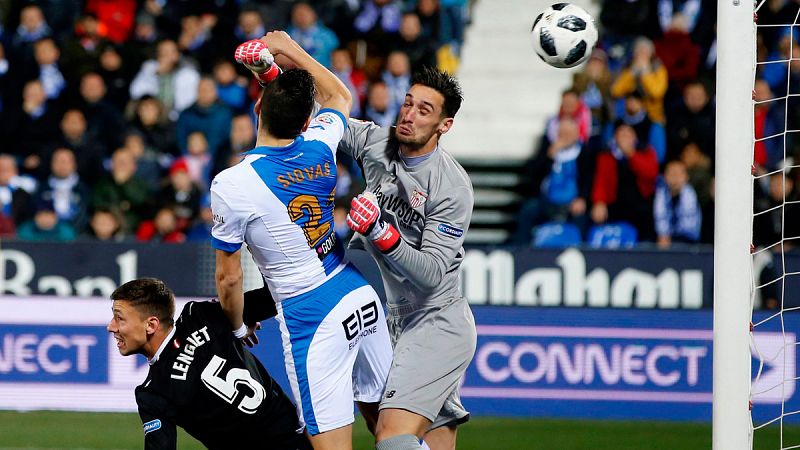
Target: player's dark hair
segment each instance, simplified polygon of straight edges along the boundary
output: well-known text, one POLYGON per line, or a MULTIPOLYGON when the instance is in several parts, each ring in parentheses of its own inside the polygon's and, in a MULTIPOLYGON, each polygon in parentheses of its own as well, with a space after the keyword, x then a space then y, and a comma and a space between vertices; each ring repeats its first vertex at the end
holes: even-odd
POLYGON ((281 139, 292 139, 300 134, 313 109, 315 92, 313 77, 308 71, 301 69, 291 69, 282 73, 267 85, 261 97, 261 121, 271 135, 281 139))
POLYGON ((163 281, 153 278, 142 278, 130 281, 118 287, 111 295, 111 300, 123 301, 127 302, 139 311, 149 316, 153 316, 158 317, 160 321, 168 327, 173 325, 175 308, 174 296, 173 292, 169 289, 163 281))
POLYGON ((463 96, 461 88, 456 78, 444 71, 429 67, 424 67, 423 69, 415 73, 412 79, 411 85, 419 84, 433 89, 440 93, 444 98, 443 111, 443 117, 451 118, 455 116, 459 109, 463 100, 463 96))

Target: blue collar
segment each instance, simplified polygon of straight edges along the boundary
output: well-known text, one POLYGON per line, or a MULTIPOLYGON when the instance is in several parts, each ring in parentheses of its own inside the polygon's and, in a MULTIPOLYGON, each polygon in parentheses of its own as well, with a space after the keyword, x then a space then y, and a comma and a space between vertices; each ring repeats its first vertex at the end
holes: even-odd
POLYGON ((303 135, 298 135, 292 143, 286 146, 279 147, 271 146, 260 146, 253 149, 247 152, 242 153, 242 156, 253 155, 253 154, 264 155, 268 155, 278 153, 284 153, 295 148, 304 141, 303 135))

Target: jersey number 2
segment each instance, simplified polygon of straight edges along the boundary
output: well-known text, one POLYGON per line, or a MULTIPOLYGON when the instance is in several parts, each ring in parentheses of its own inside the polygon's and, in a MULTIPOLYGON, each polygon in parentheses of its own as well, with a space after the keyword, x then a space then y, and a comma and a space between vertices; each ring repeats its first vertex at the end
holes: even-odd
POLYGON ((210 390, 230 404, 233 404, 239 393, 239 389, 243 385, 247 386, 252 393, 252 395, 242 398, 238 405, 238 409, 247 414, 254 414, 259 406, 266 397, 266 392, 262 385, 255 380, 247 370, 239 368, 230 369, 225 378, 221 378, 219 375, 227 360, 215 355, 202 372, 201 378, 204 383, 210 390))
POLYGON ((300 223, 310 247, 314 248, 330 233, 331 225, 329 222, 322 222, 323 214, 318 197, 306 194, 296 196, 288 203, 288 212, 291 220, 296 223, 304 217, 306 217, 305 223, 300 223))

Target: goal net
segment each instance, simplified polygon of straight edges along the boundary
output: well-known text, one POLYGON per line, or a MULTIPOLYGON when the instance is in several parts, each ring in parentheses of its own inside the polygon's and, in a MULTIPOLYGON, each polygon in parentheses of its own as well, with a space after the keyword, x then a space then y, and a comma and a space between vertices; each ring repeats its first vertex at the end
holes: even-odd
POLYGON ((800 449, 800 397, 797 393, 797 343, 800 332, 800 151, 800 3, 793 1, 732 0, 719 2, 719 52, 717 82, 717 228, 715 234, 715 324, 714 449, 800 449), (750 237, 748 264, 722 262, 722 258, 740 258, 744 244, 740 236, 724 237, 732 231, 750 237), (740 386, 727 390, 727 368, 738 371, 731 379, 740 386), (744 280, 735 279, 743 274, 750 286, 743 288, 744 280), (745 117, 734 118, 741 110, 746 105, 745 117), (746 221, 742 211, 753 212, 746 221), (729 140, 725 135, 733 135, 739 142, 729 140), (745 223, 733 224, 729 221, 742 219, 745 223))

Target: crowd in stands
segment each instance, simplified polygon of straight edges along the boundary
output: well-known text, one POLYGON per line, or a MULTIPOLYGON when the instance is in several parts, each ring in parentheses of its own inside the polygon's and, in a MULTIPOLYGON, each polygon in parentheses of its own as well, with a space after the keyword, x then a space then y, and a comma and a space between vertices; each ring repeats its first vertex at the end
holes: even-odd
MULTIPOLYGON (((660 248, 713 242, 715 126, 716 0, 603 0, 598 20, 600 39, 587 64, 574 75, 572 86, 563 93, 559 110, 548 121, 542 141, 527 167, 525 200, 517 218, 518 228, 512 240, 524 245, 565 245, 583 242, 594 243, 610 237, 613 244, 651 243, 660 248)), ((780 97, 800 91, 799 33, 788 26, 758 28, 758 62, 773 62, 758 65, 754 90, 756 143, 754 148, 755 212, 769 211, 754 218, 754 244, 761 247, 776 244, 783 237, 800 236, 800 206, 783 202, 800 199, 799 171, 788 169, 800 155, 800 142, 784 131, 800 129, 800 106, 795 98, 780 97)), ((768 0, 758 12, 758 24, 792 24, 800 7, 795 0, 768 0)))
MULTIPOLYGON (((212 176, 239 160, 238 154, 255 146, 253 105, 260 89, 247 71, 233 62, 233 51, 240 42, 261 37, 269 30, 284 29, 309 53, 336 73, 353 93, 353 116, 385 125, 393 123, 414 70, 429 64, 455 71, 468 13, 468 0, 320 0, 304 2, 281 0, 220 1, 206 0, 96 0, 74 1, 45 0, 33 2, 1 2, 0 10, 0 238, 59 241, 86 239, 109 241, 178 242, 208 240, 212 221, 207 192, 212 176)), ((337 201, 344 205, 362 188, 358 166, 341 157, 337 201)), ((348 234, 344 209, 337 207, 337 233, 348 234)))

